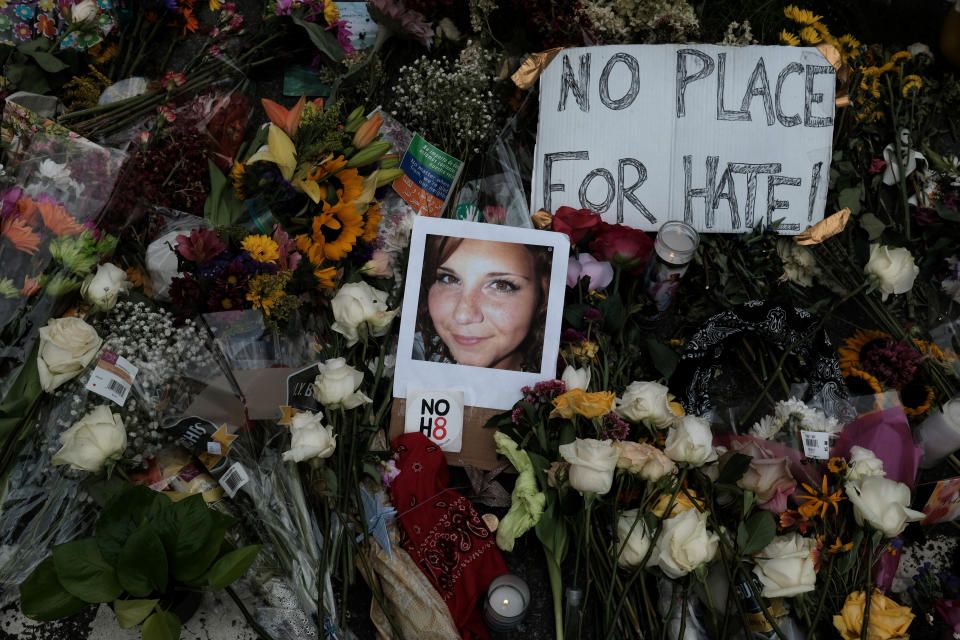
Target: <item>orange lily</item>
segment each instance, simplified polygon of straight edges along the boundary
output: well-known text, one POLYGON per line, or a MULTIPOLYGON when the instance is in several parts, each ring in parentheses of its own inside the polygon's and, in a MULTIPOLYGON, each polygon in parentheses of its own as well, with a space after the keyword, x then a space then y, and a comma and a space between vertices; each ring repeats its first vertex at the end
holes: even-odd
POLYGON ((305 95, 301 97, 294 107, 289 110, 274 101, 264 98, 261 101, 266 113, 273 124, 280 128, 292 138, 295 134, 299 127, 301 116, 306 103, 305 95))

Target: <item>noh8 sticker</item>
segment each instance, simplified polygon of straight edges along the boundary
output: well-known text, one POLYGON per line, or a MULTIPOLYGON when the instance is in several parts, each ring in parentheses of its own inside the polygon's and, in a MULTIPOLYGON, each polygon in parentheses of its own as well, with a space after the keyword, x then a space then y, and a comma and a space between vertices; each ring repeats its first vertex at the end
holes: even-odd
POLYGON ((464 400, 462 391, 440 390, 426 390, 408 389, 406 402, 405 433, 420 432, 439 446, 445 452, 457 453, 461 451, 462 441, 464 400))

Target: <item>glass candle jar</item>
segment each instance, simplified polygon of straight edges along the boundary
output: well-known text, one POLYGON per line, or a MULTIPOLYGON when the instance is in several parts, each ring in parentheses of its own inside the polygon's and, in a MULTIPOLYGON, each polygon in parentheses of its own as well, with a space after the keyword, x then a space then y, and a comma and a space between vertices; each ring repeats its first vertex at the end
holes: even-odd
POLYGON ((645 278, 645 289, 649 299, 654 302, 657 312, 666 311, 672 303, 681 277, 686 271, 699 244, 699 235, 693 227, 681 221, 670 221, 663 224, 657 234, 654 246, 654 254, 648 261, 645 278))

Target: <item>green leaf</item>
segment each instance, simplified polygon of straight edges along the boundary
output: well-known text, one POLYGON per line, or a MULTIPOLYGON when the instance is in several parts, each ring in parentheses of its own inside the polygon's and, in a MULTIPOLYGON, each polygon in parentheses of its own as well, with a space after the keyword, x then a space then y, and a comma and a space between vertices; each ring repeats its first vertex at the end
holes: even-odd
POLYGON ((120 583, 127 592, 136 597, 142 598, 154 593, 162 593, 166 591, 168 582, 168 567, 167 556, 162 541, 153 529, 149 522, 145 522, 128 537, 118 558, 118 576, 120 583))
POLYGON ((66 590, 76 597, 90 603, 108 602, 117 598, 123 590, 117 579, 115 569, 103 559, 95 539, 91 537, 73 541, 53 547, 53 559, 60 582, 66 590))
POLYGON ((679 358, 678 354, 674 350, 652 338, 648 338, 646 342, 653 363, 656 368, 665 378, 669 379, 676 368, 679 358))
POLYGON ((720 473, 717 480, 717 484, 728 484, 735 485, 747 471, 752 458, 751 456, 739 453, 734 453, 727 461, 720 473))
POLYGON ((180 636, 181 623, 178 617, 174 614, 167 611, 157 612, 147 618, 142 627, 142 640, 178 640, 180 636))
POLYGON ((41 562, 19 587, 20 603, 23 614, 29 618, 40 621, 51 621, 67 617, 76 614, 88 604, 69 593, 58 580, 52 555, 41 562))
POLYGON ((344 60, 345 55, 336 37, 316 23, 308 22, 302 18, 299 12, 294 12, 291 16, 293 22, 303 28, 307 33, 310 39, 319 51, 335 62, 340 62, 344 60))
POLYGON ((197 582, 205 575, 213 562, 219 556, 226 530, 234 523, 233 519, 210 508, 209 512, 213 518, 212 527, 203 544, 197 551, 184 559, 175 563, 173 569, 173 574, 176 579, 185 582, 197 582))
POLYGON ((155 514, 151 513, 151 524, 164 545, 168 557, 174 566, 187 560, 201 548, 212 530, 214 519, 202 496, 196 494, 178 502, 169 504, 155 514))
POLYGON ((756 501, 756 495, 753 491, 745 490, 743 493, 743 513, 746 514, 750 512, 756 501))
POLYGON ((860 217, 859 222, 860 226, 867 232, 870 241, 878 239, 886 228, 886 224, 884 223, 872 213, 865 213, 860 217))
POLYGON ((242 204, 234 195, 232 184, 220 170, 215 163, 208 159, 208 167, 211 184, 211 188, 204 205, 204 217, 217 227, 232 225, 236 223, 242 208, 242 204))
POLYGON ((858 186, 846 188, 841 190, 838 197, 838 203, 841 208, 849 208, 852 214, 857 215, 861 210, 862 189, 859 184, 858 186))
POLYGON ((933 200, 938 214, 942 219, 955 222, 960 222, 960 212, 951 209, 945 205, 939 200, 933 200))
POLYGON ((50 53, 38 51, 27 54, 32 57, 43 70, 53 74, 66 69, 68 65, 50 53))
POLYGON ((563 312, 564 320, 575 329, 580 330, 584 327, 583 315, 590 306, 586 304, 572 304, 564 307, 563 312))
POLYGON ((619 330, 626 320, 626 314, 624 306, 619 294, 613 293, 602 300, 598 306, 603 318, 603 326, 606 331, 611 332, 619 330))
POLYGON ((221 589, 226 587, 242 576, 252 564, 260 550, 261 545, 250 545, 228 553, 219 559, 211 568, 209 574, 209 585, 215 589, 221 589))
POLYGON ((140 525, 156 501, 166 501, 166 504, 171 504, 169 498, 156 491, 141 485, 126 484, 108 499, 95 526, 95 538, 102 555, 108 563, 115 565, 128 538, 140 525))
POLYGON ((771 513, 767 511, 758 511, 745 521, 739 524, 737 536, 737 544, 743 554, 748 555, 759 551, 772 541, 776 534, 776 524, 771 513))
POLYGON ((113 608, 120 628, 125 629, 135 626, 144 620, 153 610, 160 600, 154 599, 145 600, 143 599, 132 599, 130 600, 116 600, 113 604, 113 608))

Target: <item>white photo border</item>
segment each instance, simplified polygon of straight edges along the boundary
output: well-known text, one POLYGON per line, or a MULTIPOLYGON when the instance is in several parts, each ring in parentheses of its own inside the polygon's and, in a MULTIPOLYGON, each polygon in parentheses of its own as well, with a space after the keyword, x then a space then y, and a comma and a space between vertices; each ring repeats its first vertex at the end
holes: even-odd
POLYGON ((483 223, 417 216, 412 231, 409 259, 405 283, 393 392, 394 398, 407 398, 407 389, 449 389, 463 392, 465 405, 506 411, 522 398, 522 387, 555 378, 559 347, 570 244, 567 236, 563 233, 483 223), (426 238, 432 235, 552 247, 552 260, 544 339, 540 370, 533 372, 510 371, 456 364, 416 360, 412 358, 426 238))

